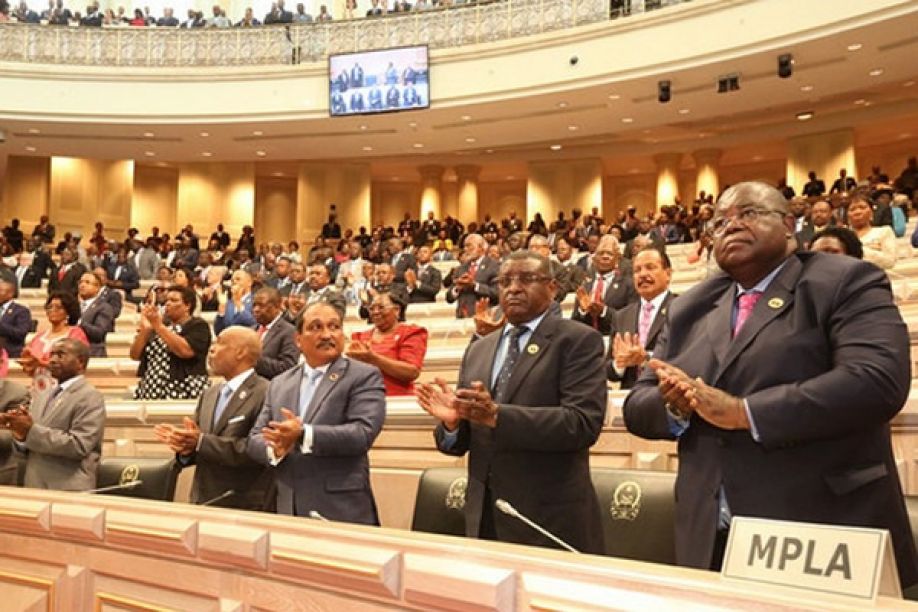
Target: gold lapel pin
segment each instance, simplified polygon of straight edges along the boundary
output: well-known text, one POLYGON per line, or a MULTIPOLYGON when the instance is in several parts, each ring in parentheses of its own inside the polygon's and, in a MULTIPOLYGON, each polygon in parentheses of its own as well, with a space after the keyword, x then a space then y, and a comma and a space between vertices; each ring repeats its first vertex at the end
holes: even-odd
POLYGON ((240 400, 245 400, 245 399, 247 395, 246 391, 242 390, 244 391, 241 391, 239 396, 240 400))
POLYGON ((776 297, 769 300, 768 306, 773 309, 778 309, 782 307, 785 303, 783 299, 776 297))
POLYGON ((332 373, 328 375, 329 380, 333 382, 337 381, 339 379, 340 375, 337 373, 332 373))
POLYGON ((527 351, 530 355, 534 355, 538 353, 540 349, 538 345, 532 344, 531 344, 527 347, 527 351))

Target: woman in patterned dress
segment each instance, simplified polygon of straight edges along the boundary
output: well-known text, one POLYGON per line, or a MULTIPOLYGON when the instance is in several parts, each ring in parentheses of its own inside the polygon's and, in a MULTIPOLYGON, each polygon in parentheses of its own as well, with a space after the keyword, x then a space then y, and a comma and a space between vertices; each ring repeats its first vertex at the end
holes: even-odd
POLYGON ((193 316, 196 295, 190 287, 173 286, 168 287, 163 314, 156 305, 147 304, 142 307, 140 324, 130 350, 131 358, 140 361, 138 372, 140 382, 134 393, 134 399, 193 399, 199 397, 209 383, 206 367, 206 358, 211 342, 211 328, 204 320, 193 316))

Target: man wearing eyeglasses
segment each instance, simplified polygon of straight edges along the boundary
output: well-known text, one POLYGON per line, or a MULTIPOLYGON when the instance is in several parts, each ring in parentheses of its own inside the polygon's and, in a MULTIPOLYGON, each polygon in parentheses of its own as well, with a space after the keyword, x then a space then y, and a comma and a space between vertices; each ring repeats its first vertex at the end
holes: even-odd
POLYGON ((556 548, 557 544, 519 520, 497 510, 494 503, 502 498, 519 512, 581 552, 598 553, 604 551, 600 510, 589 472, 589 450, 600 434, 607 401, 602 336, 589 326, 548 314, 558 284, 550 275, 549 259, 528 250, 511 253, 502 265, 497 280, 500 304, 508 324, 468 346, 462 362, 457 390, 450 389, 444 381, 416 385, 420 405, 441 422, 434 431, 439 450, 457 457, 469 453, 468 489, 465 507, 467 536, 556 548))
POLYGON ((889 422, 908 398, 911 366, 908 335, 883 272, 871 264, 851 258, 796 251, 793 218, 782 194, 764 182, 740 183, 723 192, 713 215, 714 256, 723 272, 699 284, 671 304, 668 323, 656 345, 653 357, 623 406, 628 431, 646 438, 679 440, 679 473, 676 485, 676 558, 681 565, 709 569, 719 569, 733 515, 881 528, 891 531, 902 586, 918 581, 918 564, 891 447, 889 422))

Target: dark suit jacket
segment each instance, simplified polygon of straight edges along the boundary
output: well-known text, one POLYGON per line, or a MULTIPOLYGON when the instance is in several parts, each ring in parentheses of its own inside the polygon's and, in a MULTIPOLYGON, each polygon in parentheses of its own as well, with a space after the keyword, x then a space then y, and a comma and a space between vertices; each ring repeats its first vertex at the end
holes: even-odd
POLYGON ((262 354, 255 367, 256 373, 269 380, 297 365, 301 353, 294 340, 295 328, 282 315, 265 334, 262 340, 262 354))
POLYGON ((62 280, 59 280, 59 266, 53 266, 49 277, 48 289, 49 293, 56 291, 63 291, 76 295, 80 277, 87 271, 83 265, 75 261, 65 274, 62 280))
MULTIPOLYGON (((12 436, 9 430, 0 430, 0 485, 14 486, 18 484, 19 467, 23 456, 13 447, 12 436)), ((29 402, 29 393, 26 387, 8 380, 0 379, 0 412, 23 405, 28 406, 29 402)))
MULTIPOLYGON (((581 313, 580 308, 575 306, 572 315, 572 319, 595 327, 602 335, 610 335, 615 333, 615 311, 623 308, 639 298, 633 284, 633 276, 630 269, 630 265, 626 266, 621 264, 616 272, 613 280, 607 284, 605 288, 604 301, 606 308, 604 315, 596 318, 587 313, 581 313)), ((596 274, 585 286, 586 290, 591 295, 596 278, 596 274)))
POLYGON ((17 358, 21 356, 25 338, 32 329, 32 317, 28 308, 15 302, 11 302, 5 313, 0 318, 0 348, 5 348, 10 358, 17 358))
MULTIPOLYGON (((722 486, 733 515, 884 528, 891 532, 903 587, 918 581, 915 551, 890 442, 889 420, 902 408, 909 393, 911 370, 908 332, 895 305, 886 275, 873 265, 850 258, 807 252, 792 254, 760 300, 735 340, 730 338, 736 282, 721 273, 680 296, 670 307, 668 323, 656 346, 655 356, 714 386, 745 400, 761 441, 757 443, 749 432, 718 429, 695 415, 679 439, 679 471, 676 486, 676 554, 679 564, 702 568, 710 567, 718 518, 718 492, 722 486)), ((632 433, 648 438, 673 438, 654 373, 646 369, 623 405, 625 424, 632 433)))
POLYGON ((394 273, 394 281, 392 282, 403 284, 405 283, 405 272, 410 268, 416 272, 418 268, 415 257, 410 253, 404 251, 392 257, 391 261, 394 273))
POLYGON ((97 297, 89 307, 81 315, 78 326, 83 330, 90 342, 90 357, 107 357, 106 343, 106 336, 113 329, 114 321, 113 313, 110 305, 97 297))
MULTIPOLYGON (((628 305, 616 314, 615 333, 638 333, 641 308, 641 301, 639 300, 628 305)), ((671 302, 678 296, 668 292, 651 324, 644 347, 648 353, 653 352, 659 335, 663 328, 671 302)), ((620 389, 629 389, 633 387, 637 379, 638 367, 627 367, 620 377, 614 367, 614 355, 611 342, 610 341, 609 358, 607 366, 608 379, 612 381, 620 381, 620 389)))
MULTIPOLYGON (((546 316, 531 336, 516 365, 504 394, 506 401, 500 405, 496 429, 461 421, 453 448, 444 447, 444 429, 441 423, 435 431, 438 447, 448 454, 461 456, 468 452, 469 477, 465 509, 467 535, 478 538, 483 512, 492 512, 497 539, 502 541, 558 548, 553 543, 517 520, 485 506, 486 500, 505 499, 525 515, 580 551, 599 554, 604 548, 599 505, 590 477, 589 450, 600 435, 607 399, 602 337, 592 329, 559 317, 546 316)), ((492 368, 502 332, 494 332, 470 344, 462 360, 458 387, 469 387, 473 381, 482 381, 490 387, 492 368)))
POLYGON ((190 500, 198 504, 214 499, 226 491, 232 490, 236 493, 213 504, 221 507, 262 510, 274 503, 269 497, 273 489, 273 471, 260 463, 252 460, 247 453, 247 437, 260 413, 269 382, 253 373, 242 384, 230 399, 217 423, 213 422, 216 405, 223 385, 211 385, 198 400, 194 418, 203 435, 198 450, 187 459, 178 461, 183 465, 196 465, 190 500))
POLYGON ((131 261, 123 265, 121 271, 119 278, 115 279, 115 274, 119 266, 112 261, 107 270, 109 279, 120 281, 123 289, 128 297, 131 297, 133 290, 139 287, 140 277, 136 268, 131 261))
POLYGON ((120 291, 107 287, 103 287, 100 291, 97 299, 105 302, 112 308, 113 318, 112 329, 109 331, 114 331, 114 321, 120 316, 123 306, 123 299, 120 291))
MULTIPOLYGON (((303 415, 303 422, 313 427, 312 453, 304 454, 298 445, 274 468, 277 484, 277 513, 307 517, 313 510, 330 520, 378 525, 378 516, 369 478, 368 450, 381 430, 385 416, 385 400, 382 376, 378 368, 340 356, 327 370, 303 415)), ((271 380, 263 408, 250 434, 248 452, 257 462, 268 463, 266 447, 261 431, 270 420, 281 420, 280 408, 287 407, 297 411, 304 368, 298 366, 271 380)))
MULTIPOLYGON (((497 284, 497 278, 500 267, 499 263, 485 256, 478 267, 475 277, 475 286, 467 288, 457 294, 452 287, 446 294, 447 303, 457 302, 456 318, 474 317, 476 301, 483 297, 487 297, 492 305, 497 303, 499 295, 497 284)), ((469 269, 469 263, 467 262, 453 269, 451 278, 456 278, 466 273, 469 269)))
POLYGON ((442 286, 442 276, 439 270, 429 263, 425 270, 418 273, 418 286, 409 292, 410 299, 410 303, 435 302, 437 294, 442 286))

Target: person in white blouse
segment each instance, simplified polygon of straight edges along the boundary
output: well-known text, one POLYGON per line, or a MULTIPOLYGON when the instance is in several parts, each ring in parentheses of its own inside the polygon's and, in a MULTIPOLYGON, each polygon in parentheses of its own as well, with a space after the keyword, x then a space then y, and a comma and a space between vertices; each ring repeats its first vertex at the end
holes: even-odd
POLYGON ((888 226, 872 226, 873 212, 865 194, 854 194, 848 209, 848 221, 851 228, 862 242, 864 259, 884 269, 890 269, 894 267, 896 260, 896 239, 892 228, 888 226))

